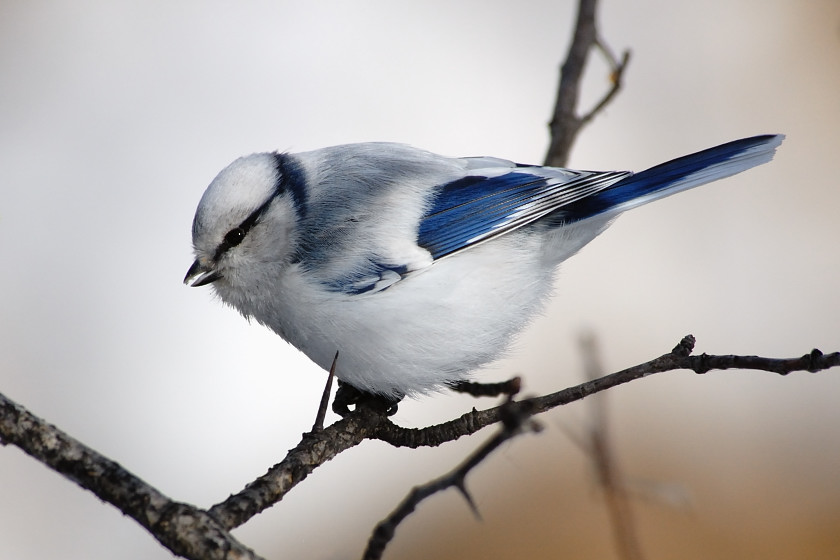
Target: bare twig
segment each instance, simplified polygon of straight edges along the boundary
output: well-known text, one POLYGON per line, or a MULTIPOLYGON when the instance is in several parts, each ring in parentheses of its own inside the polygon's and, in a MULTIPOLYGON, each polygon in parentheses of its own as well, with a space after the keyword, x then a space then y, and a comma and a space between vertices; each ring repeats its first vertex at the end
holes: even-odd
POLYGON ((544 164, 550 166, 563 167, 567 164, 571 148, 581 128, 591 121, 615 96, 621 88, 623 74, 629 62, 630 54, 628 50, 624 52, 620 62, 616 59, 598 36, 596 24, 596 16, 597 0, 580 0, 574 34, 566 59, 562 65, 554 110, 549 125, 551 137, 544 164), (577 113, 578 99, 588 56, 593 47, 597 47, 607 60, 611 67, 611 88, 592 110, 580 118, 577 113))
POLYGON ((320 431, 304 434, 301 441, 281 462, 274 466, 264 475, 250 483, 245 489, 210 508, 209 514, 229 530, 239 526, 258 513, 280 501, 293 488, 307 477, 314 469, 330 460, 343 451, 357 445, 374 434, 380 424, 388 421, 385 411, 361 405, 342 419, 320 431))
MULTIPOLYGON (((605 401, 607 394, 603 393, 593 399, 592 424, 589 429, 588 443, 584 446, 595 468, 599 485, 604 494, 618 555, 625 560, 641 560, 643 556, 635 525, 635 520, 624 480, 610 441, 610 430, 607 416, 608 408, 605 401)), ((581 337, 580 343, 584 362, 584 370, 588 381, 604 376, 604 369, 601 363, 596 336, 590 333, 581 337)))
POLYGON ((195 560, 256 560, 261 558, 239 542, 208 513, 193 506, 173 501, 117 463, 96 452, 54 426, 49 424, 0 394, 0 442, 14 444, 31 456, 116 507, 143 526, 164 546, 176 555, 195 560))
MULTIPOLYGON (((436 446, 504 420, 504 405, 480 411, 474 410, 452 421, 422 429, 407 429, 394 425, 383 410, 359 406, 347 416, 319 432, 306 434, 298 445, 285 459, 243 490, 205 512, 193 506, 173 501, 120 466, 0 395, 0 441, 16 445, 35 458, 115 506, 143 526, 173 553, 191 559, 244 559, 259 558, 256 554, 235 540, 228 532, 281 499, 316 468, 341 452, 367 439, 379 439, 395 446, 436 446)), ((672 351, 651 361, 547 395, 518 401, 516 405, 537 414, 619 385, 657 373, 687 368, 698 373, 731 368, 763 370, 785 375, 794 371, 816 372, 840 365, 840 352, 825 355, 816 349, 800 358, 776 359, 753 356, 735 356, 691 355, 695 339, 690 334, 672 351)))
MULTIPOLYGON (((719 355, 690 355, 696 341, 692 335, 686 335, 672 351, 655 359, 615 373, 543 396, 530 398, 519 402, 531 401, 539 413, 576 401, 610 388, 661 372, 686 369, 702 374, 714 369, 749 369, 767 371, 783 375, 796 371, 816 372, 840 365, 840 352, 825 355, 817 349, 799 358, 779 359, 751 356, 719 355)), ((390 422, 384 422, 375 430, 374 437, 396 446, 416 447, 425 446, 436 446, 476 432, 501 420, 500 406, 479 411, 473 410, 451 421, 421 429, 408 429, 397 426, 390 422)))
MULTIPOLYGON (((686 335, 671 352, 643 364, 548 395, 519 401, 517 405, 527 407, 530 414, 540 413, 633 380, 657 373, 680 369, 690 369, 700 374, 716 369, 743 368, 769 371, 785 375, 793 371, 818 371, 840 365, 840 352, 826 355, 815 349, 810 353, 797 359, 776 359, 753 356, 691 356, 696 341, 692 335, 686 335)), ((400 428, 389 421, 382 423, 374 436, 397 446, 435 446, 475 432, 489 425, 503 420, 505 416, 505 405, 486 410, 470 412, 453 421, 421 429, 400 428)), ((459 468, 451 474, 415 489, 391 515, 377 527, 364 558, 379 558, 393 535, 398 524, 411 513, 419 502, 441 489, 457 484, 459 468)), ((614 517, 614 528, 617 534, 617 542, 625 558, 641 558, 641 552, 632 527, 628 504, 622 488, 621 494, 614 493, 609 511, 614 517)), ((608 481, 617 482, 617 473, 610 473, 608 481)), ((481 455, 480 462, 489 452, 481 455)), ((600 452, 608 453, 604 447, 600 452)), ((608 460, 603 464, 613 464, 608 460)))
POLYGON ((323 430, 325 417, 329 406, 329 400, 332 386, 335 376, 335 371, 339 354, 337 350, 329 372, 326 383, 319 406, 318 412, 316 416, 316 420, 311 431, 315 432, 323 430))
MULTIPOLYGON (((623 83, 623 74, 630 60, 630 52, 626 50, 622 54, 621 62, 616 62, 612 67, 612 72, 610 78, 612 84, 609 90, 593 108, 579 119, 579 126, 578 130, 587 124, 609 104, 617 94, 621 88, 623 83)), ((600 40, 597 45, 601 45, 600 40)))
POLYGON ((380 559, 387 545, 392 539, 399 524, 416 509, 420 502, 436 493, 453 487, 459 490, 476 516, 480 517, 477 507, 466 487, 466 478, 469 472, 506 441, 521 433, 527 427, 534 431, 539 430, 539 425, 529 420, 533 413, 528 405, 509 400, 500 407, 503 414, 503 428, 456 468, 447 474, 422 485, 414 487, 411 491, 391 514, 378 524, 371 536, 363 556, 363 560, 376 560, 380 559))
MULTIPOLYGON (((378 439, 400 447, 438 446, 502 421, 504 428, 451 473, 415 489, 375 531, 366 553, 367 557, 378 559, 402 519, 409 515, 423 499, 448 487, 458 488, 475 512, 475 506, 464 485, 467 474, 501 444, 522 431, 531 416, 655 373, 687 368, 701 374, 714 369, 756 369, 785 375, 794 371, 819 371, 840 365, 840 352, 825 355, 817 350, 796 359, 773 359, 755 356, 693 356, 694 338, 689 334, 672 351, 654 360, 547 395, 517 401, 480 411, 473 410, 454 420, 422 429, 405 429, 391 422, 384 409, 360 404, 335 424, 323 429, 326 408, 322 405, 313 428, 284 459, 241 491, 206 511, 188 504, 175 502, 116 463, 35 416, 0 394, 0 443, 16 445, 36 459, 112 504, 148 530, 157 540, 176 555, 195 560, 223 560, 260 559, 257 555, 232 537, 229 531, 276 503, 319 466, 366 439, 378 439)), ((598 35, 596 23, 597 0, 580 0, 574 35, 561 71, 556 101, 550 124, 551 141, 545 160, 546 165, 565 166, 577 134, 612 101, 620 89, 630 54, 626 51, 617 59, 598 35), (611 67, 611 87, 591 110, 578 117, 577 111, 580 89, 590 51, 596 47, 611 67)), ((615 473, 606 473, 613 462, 609 457, 605 438, 593 438, 594 446, 602 446, 602 479, 616 481, 615 473)))
POLYGON ((506 381, 495 383, 482 383, 467 381, 460 381, 450 385, 452 390, 476 397, 494 397, 502 395, 506 395, 511 396, 517 394, 521 389, 522 382, 521 378, 517 376, 506 381))

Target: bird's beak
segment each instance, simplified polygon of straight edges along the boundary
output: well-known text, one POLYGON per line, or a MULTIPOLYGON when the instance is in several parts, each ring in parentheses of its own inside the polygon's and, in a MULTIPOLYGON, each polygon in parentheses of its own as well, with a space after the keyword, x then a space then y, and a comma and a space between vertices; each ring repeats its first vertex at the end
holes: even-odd
POLYGON ((206 265, 201 264, 198 258, 189 269, 184 279, 184 283, 192 287, 197 287, 206 285, 218 280, 222 277, 221 273, 214 269, 206 265))

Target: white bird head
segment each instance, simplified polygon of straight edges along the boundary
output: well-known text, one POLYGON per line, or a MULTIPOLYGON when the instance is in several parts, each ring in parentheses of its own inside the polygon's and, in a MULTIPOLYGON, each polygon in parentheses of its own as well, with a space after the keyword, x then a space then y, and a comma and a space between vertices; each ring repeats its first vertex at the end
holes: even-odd
POLYGON ((271 153, 259 153, 237 159, 218 174, 206 190, 199 203, 192 226, 193 245, 196 258, 183 282, 194 287, 213 283, 218 293, 226 300, 227 291, 241 289, 251 284, 244 276, 253 276, 279 268, 291 258, 294 245, 294 230, 297 214, 295 198, 285 187, 278 160, 282 155, 271 153))

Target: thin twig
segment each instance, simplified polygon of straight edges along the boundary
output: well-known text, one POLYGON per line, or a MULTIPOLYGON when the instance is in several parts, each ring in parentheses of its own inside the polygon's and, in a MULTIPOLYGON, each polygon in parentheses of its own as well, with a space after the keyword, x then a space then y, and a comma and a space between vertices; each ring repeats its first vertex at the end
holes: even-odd
MULTIPOLYGON (((548 395, 519 401, 517 405, 528 407, 529 414, 536 414, 628 382, 657 373, 679 369, 690 369, 702 375, 711 369, 727 369, 737 367, 769 371, 785 375, 791 372, 804 370, 814 372, 840 365, 840 351, 826 356, 819 349, 797 359, 775 359, 752 356, 691 356, 696 341, 692 335, 686 335, 671 352, 648 362, 548 395)), ((382 423, 375 436, 396 446, 417 447, 423 445, 434 446, 475 432, 490 424, 505 420, 505 405, 484 411, 473 411, 447 423, 416 430, 397 427, 389 421, 382 423)), ((411 513, 419 502, 443 488, 458 486, 470 502, 471 501, 463 486, 464 475, 459 477, 463 465, 449 475, 414 489, 393 513, 377 527, 365 553, 365 558, 380 558, 400 522, 411 513)), ((634 559, 641 558, 641 550, 631 526, 624 521, 631 520, 626 495, 621 502, 615 493, 609 510, 613 516, 618 545, 625 558, 634 559)), ((468 462, 471 468, 490 453, 488 451, 477 461, 468 462)), ((609 479, 616 482, 614 472, 609 479)))
MULTIPOLYGON (((686 335, 672 351, 655 359, 612 374, 546 395, 527 399, 519 402, 531 401, 538 412, 543 412, 578 400, 613 387, 661 372, 683 369, 692 370, 700 374, 716 369, 748 369, 766 371, 784 375, 797 371, 817 372, 840 365, 840 352, 825 355, 817 349, 799 358, 779 359, 751 356, 719 355, 690 355, 696 341, 692 335, 686 335)), ((399 447, 437 446, 476 432, 501 420, 499 406, 484 410, 473 410, 454 420, 421 429, 410 429, 397 426, 390 422, 383 422, 372 436, 399 447)))
MULTIPOLYGON (((584 447, 591 459, 596 471, 598 483, 604 494, 618 556, 625 560, 641 560, 643 556, 636 528, 635 520, 624 480, 610 440, 610 427, 608 419, 607 394, 602 392, 592 401, 592 423, 588 431, 588 440, 584 447)), ((604 369, 601 363, 597 340, 594 334, 590 333, 581 337, 580 343, 584 364, 584 371, 588 380, 593 380, 604 376, 604 369)))
POLYGON ((329 400, 332 386, 335 376, 335 371, 339 355, 339 351, 337 351, 329 371, 325 387, 323 392, 315 422, 312 429, 313 432, 322 431, 324 427, 324 422, 329 404, 329 400))
MULTIPOLYGON (((436 446, 472 433, 504 419, 503 406, 470 412, 452 421, 422 429, 407 429, 394 425, 383 412, 360 406, 346 417, 318 432, 306 434, 296 448, 280 463, 240 492, 205 512, 190 505, 174 502, 116 463, 89 448, 53 426, 36 417, 0 394, 0 441, 16 445, 39 461, 74 481, 133 518, 173 553, 190 559, 219 560, 259 558, 255 553, 238 542, 227 532, 280 500, 315 469, 341 452, 367 439, 379 439, 395 446, 436 446)), ((799 358, 775 359, 753 356, 691 355, 695 339, 690 334, 671 352, 650 361, 607 376, 547 395, 518 401, 516 406, 529 407, 537 414, 622 384, 657 373, 687 368, 698 373, 730 368, 764 370, 784 375, 796 371, 816 372, 840 365, 840 352, 825 355, 816 349, 799 358)))
POLYGON ((629 62, 630 52, 625 50, 619 63, 598 36, 596 22, 597 0, 580 0, 574 33, 566 58, 562 65, 553 113, 549 123, 550 142, 544 162, 548 166, 563 167, 567 165, 571 148, 580 130, 610 103, 621 88, 623 74, 629 62), (589 54, 594 46, 603 54, 611 68, 611 88, 593 108, 583 116, 579 118, 577 110, 582 80, 589 54))
POLYGON ((288 452, 285 458, 266 473, 249 484, 243 490, 210 508, 208 513, 228 530, 239 526, 255 515, 277 503, 293 488, 302 481, 315 469, 333 458, 340 453, 371 437, 382 422, 388 422, 384 411, 361 405, 342 419, 320 431, 307 433, 296 447, 288 452))
POLYGON ((586 114, 579 119, 579 127, 581 128, 586 125, 610 103, 621 88, 623 84, 623 75, 630 59, 630 51, 624 51, 620 62, 612 66, 612 70, 610 78, 612 83, 611 87, 598 103, 586 114))
POLYGON ((450 384, 450 388, 454 391, 470 395, 476 397, 496 397, 502 395, 506 395, 511 396, 517 394, 521 390, 522 382, 521 377, 516 376, 506 381, 494 383, 483 383, 467 381, 461 381, 450 384))
POLYGON ((380 559, 387 545, 392 539, 399 524, 414 511, 422 501, 438 492, 451 488, 458 489, 476 516, 481 518, 475 503, 466 487, 466 478, 470 471, 478 465, 506 441, 521 433, 526 426, 535 431, 540 429, 538 424, 528 421, 533 413, 527 405, 509 400, 501 406, 504 413, 503 428, 457 467, 445 475, 419 486, 414 487, 394 511, 376 526, 369 540, 363 556, 363 560, 376 560, 380 559))
POLYGON ((595 22, 596 0, 580 0, 574 34, 566 58, 561 67, 554 110, 549 124, 550 142, 544 163, 549 166, 564 167, 567 163, 570 150, 580 128, 577 112, 578 99, 583 76, 589 52, 596 39, 596 26, 595 22))

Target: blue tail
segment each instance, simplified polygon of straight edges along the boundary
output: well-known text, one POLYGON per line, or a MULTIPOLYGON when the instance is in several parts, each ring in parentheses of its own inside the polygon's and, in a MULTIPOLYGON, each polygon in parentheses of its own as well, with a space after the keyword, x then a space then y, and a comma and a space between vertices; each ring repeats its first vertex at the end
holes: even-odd
POLYGON ((602 191, 574 203, 565 209, 567 218, 576 221, 607 212, 616 214, 661 198, 704 184, 733 175, 768 162, 772 159, 776 149, 784 139, 784 135, 763 135, 738 140, 678 158, 624 178, 602 191))

